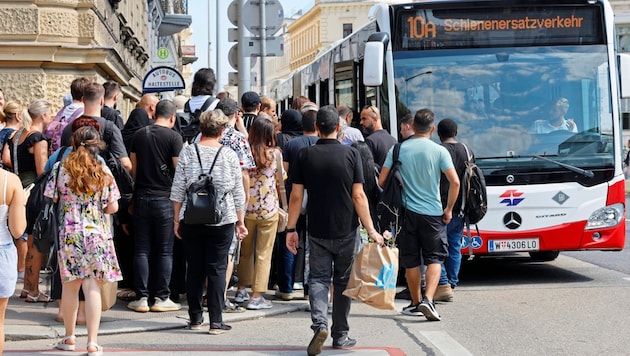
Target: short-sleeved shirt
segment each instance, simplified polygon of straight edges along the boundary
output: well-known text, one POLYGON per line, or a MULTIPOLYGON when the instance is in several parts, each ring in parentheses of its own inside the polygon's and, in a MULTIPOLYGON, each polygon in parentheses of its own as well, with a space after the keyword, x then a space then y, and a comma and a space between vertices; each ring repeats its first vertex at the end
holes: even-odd
POLYGON ((183 145, 182 137, 176 132, 169 128, 158 125, 151 125, 136 131, 132 143, 131 152, 136 153, 136 176, 134 188, 134 194, 136 197, 143 196, 156 196, 169 198, 175 169, 173 162, 173 157, 178 157, 183 145), (168 178, 160 169, 160 164, 165 164, 168 168, 168 178), (161 158, 155 157, 154 151, 158 153, 161 158), (149 130, 150 137, 147 137, 147 127, 149 130), (150 148, 154 145, 155 149, 150 148))
MULTIPOLYGON (((405 186, 405 198, 403 202, 406 208, 417 214, 436 216, 441 216, 443 212, 440 195, 440 177, 442 172, 454 167, 451 157, 447 149, 429 139, 423 138, 417 138, 412 140, 407 140, 402 143, 400 151, 399 158, 402 164, 400 170, 405 186)), ((384 167, 391 168, 393 151, 391 148, 384 163, 384 167)))
POLYGON ((244 126, 247 131, 249 131, 255 120, 256 120, 257 116, 256 114, 246 113, 243 116, 243 120, 244 126))
MULTIPOLYGON (((42 132, 35 131, 29 134, 25 130, 20 138, 20 141, 26 134, 27 136, 22 143, 18 144, 17 149, 17 165, 14 161, 14 147, 13 142, 9 141, 9 149, 14 172, 15 172, 16 165, 17 167, 17 172, 21 179, 23 186, 26 186, 34 181, 34 178, 37 176, 35 158, 34 154, 28 150, 41 141, 45 141, 48 139, 42 132)), ((17 133, 13 138, 14 140, 18 138, 17 133)))
POLYGON ((392 146, 394 146, 397 142, 397 140, 384 130, 377 130, 367 137, 365 141, 372 153, 374 158, 374 162, 380 167, 382 167, 388 152, 392 146))
POLYGON ((297 160, 291 169, 291 178, 294 183, 303 185, 308 192, 307 212, 308 216, 307 228, 310 235, 317 238, 332 239, 344 237, 348 235, 358 227, 358 219, 352 198, 352 184, 364 182, 360 153, 355 149, 349 146, 343 145, 336 139, 319 139, 315 145, 303 149, 299 151, 297 160))
MULTIPOLYGON (((82 117, 89 117, 94 119, 100 123, 100 133, 102 140, 106 143, 107 147, 105 152, 110 151, 112 155, 118 159, 128 157, 120 129, 111 122, 101 117, 82 115, 82 117)), ((71 140, 72 134, 71 125, 67 125, 64 129, 61 142, 62 146, 71 146, 71 140)))
POLYGON ((246 137, 233 126, 227 125, 219 142, 223 145, 230 148, 235 151, 239 159, 241 169, 248 169, 256 167, 255 161, 253 157, 249 143, 246 137))
POLYGON ((344 137, 342 141, 342 144, 347 145, 351 145, 355 142, 364 142, 364 138, 360 130, 356 128, 349 126, 345 129, 344 137))
MULTIPOLYGON (((448 142, 441 145, 448 150, 453 162, 454 167, 461 182, 462 181, 466 168, 467 152, 462 143, 454 142, 448 142)), ((440 188, 442 204, 442 208, 445 208, 448 202, 448 192, 450 184, 445 175, 441 174, 440 188)), ((453 214, 457 214, 461 208, 461 194, 459 194, 453 208, 453 214)))
POLYGON ((563 130, 570 132, 577 133, 577 125, 573 124, 571 126, 567 120, 563 119, 562 124, 558 126, 553 126, 549 121, 545 120, 536 120, 530 130, 531 133, 540 134, 550 133, 554 131, 563 130))

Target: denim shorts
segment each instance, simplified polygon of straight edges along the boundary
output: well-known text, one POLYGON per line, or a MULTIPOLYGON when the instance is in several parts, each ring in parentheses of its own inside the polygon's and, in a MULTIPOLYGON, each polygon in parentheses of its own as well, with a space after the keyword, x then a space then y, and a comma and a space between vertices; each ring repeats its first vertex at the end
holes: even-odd
POLYGON ((17 278, 17 250, 13 242, 0 246, 0 298, 8 298, 14 295, 17 278))

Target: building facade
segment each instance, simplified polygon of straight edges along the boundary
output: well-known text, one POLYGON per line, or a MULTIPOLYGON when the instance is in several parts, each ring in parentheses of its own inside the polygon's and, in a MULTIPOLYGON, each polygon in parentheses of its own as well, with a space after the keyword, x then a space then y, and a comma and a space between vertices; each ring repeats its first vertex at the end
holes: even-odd
POLYGON ((28 104, 33 99, 43 98, 49 101, 55 110, 62 106, 62 97, 68 93, 71 81, 80 75, 99 82, 114 80, 121 84, 124 98, 117 104, 123 114, 129 112, 142 94, 142 80, 147 71, 152 67, 155 50, 161 37, 172 37, 187 26, 185 16, 169 17, 168 11, 185 13, 186 0, 139 1, 131 0, 66 0, 28 1, 0 1, 0 10, 3 20, 0 24, 0 86, 4 91, 6 99, 28 104))

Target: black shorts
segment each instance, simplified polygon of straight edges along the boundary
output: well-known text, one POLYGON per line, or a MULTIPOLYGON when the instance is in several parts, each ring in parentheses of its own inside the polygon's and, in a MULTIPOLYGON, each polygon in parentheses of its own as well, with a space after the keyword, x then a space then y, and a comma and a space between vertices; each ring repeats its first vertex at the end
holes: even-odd
POLYGON ((405 213, 405 223, 402 228, 402 232, 399 241, 399 248, 401 267, 406 268, 411 268, 416 267, 422 264, 426 265, 437 263, 443 263, 448 254, 448 247, 446 230, 446 226, 442 220, 442 216, 431 216, 419 214, 406 210, 405 213))

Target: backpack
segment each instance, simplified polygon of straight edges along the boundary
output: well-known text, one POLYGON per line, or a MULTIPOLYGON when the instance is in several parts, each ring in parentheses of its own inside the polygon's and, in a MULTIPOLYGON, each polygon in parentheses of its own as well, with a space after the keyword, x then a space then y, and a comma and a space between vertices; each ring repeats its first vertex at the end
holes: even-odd
POLYGON ((66 126, 82 115, 84 111, 84 107, 79 107, 68 117, 63 115, 66 107, 63 107, 57 114, 54 121, 51 122, 47 127, 45 133, 50 140, 49 155, 50 155, 62 146, 61 142, 62 138, 62 134, 66 126))
POLYGON ((200 123, 199 119, 202 113, 206 111, 211 105, 219 100, 211 96, 204 102, 204 104, 193 112, 191 112, 190 106, 190 100, 187 101, 184 106, 184 112, 177 113, 177 122, 179 126, 180 132, 185 142, 193 143, 194 139, 200 131, 199 127, 200 123))
MULTIPOLYGON (((100 155, 104 159, 114 178, 118 187, 122 200, 130 200, 133 193, 133 187, 134 183, 131 175, 121 163, 119 158, 115 157, 108 146, 105 151, 102 151, 100 155)), ((102 138, 106 143, 110 143, 113 139, 114 131, 117 128, 113 122, 105 120, 104 122, 102 138)))
POLYGON ((466 237, 468 241, 469 251, 469 259, 474 258, 472 243, 472 237, 469 225, 474 224, 476 227, 478 237, 480 235, 478 227, 476 225, 486 214, 488 207, 487 195, 485 179, 483 173, 479 167, 475 164, 473 156, 466 145, 462 143, 467 152, 467 159, 465 163, 466 167, 463 177, 460 183, 461 209, 458 215, 462 218, 464 227, 466 228, 466 237))
MULTIPOLYGON (((39 252, 47 254, 54 241, 53 236, 48 236, 42 228, 43 227, 41 219, 36 219, 42 214, 47 202, 50 198, 44 196, 45 186, 51 178, 51 169, 38 176, 32 184, 26 205, 27 231, 33 231, 33 243, 39 252), (38 222, 40 225, 36 231, 35 226, 38 222)), ((63 146, 56 157, 55 163, 61 161, 65 153, 70 148, 63 146)), ((57 175, 59 170, 58 168, 57 175)))
POLYGON ((197 181, 192 183, 187 189, 187 196, 186 207, 183 220, 185 224, 218 224, 222 218, 222 214, 219 208, 218 193, 213 181, 211 174, 218 157, 223 146, 220 146, 215 156, 210 169, 207 174, 203 172, 203 166, 197 144, 195 142, 194 146, 202 172, 197 181))
POLYGON ((476 224, 485 216, 488 207, 486 185, 483 173, 479 167, 474 163, 474 159, 467 146, 463 144, 466 150, 467 154, 466 168, 461 183, 461 193, 462 201, 459 216, 463 218, 466 223, 472 224, 476 224))
POLYGON ((403 200, 405 196, 405 189, 403 179, 400 170, 402 164, 399 160, 399 156, 401 147, 401 143, 396 143, 393 149, 392 165, 383 187, 377 207, 378 224, 381 232, 389 230, 395 238, 400 231, 402 225, 403 209, 403 200))

